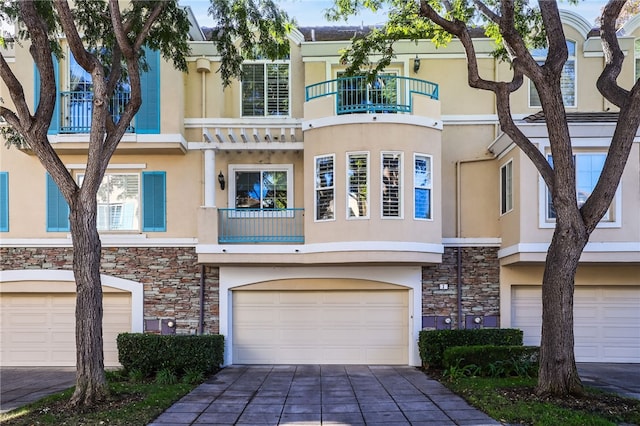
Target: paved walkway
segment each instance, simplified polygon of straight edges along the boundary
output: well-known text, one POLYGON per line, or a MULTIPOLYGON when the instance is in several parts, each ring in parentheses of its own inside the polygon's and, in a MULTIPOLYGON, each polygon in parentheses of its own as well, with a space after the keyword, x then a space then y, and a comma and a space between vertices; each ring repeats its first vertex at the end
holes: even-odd
POLYGON ((406 366, 318 365, 284 366, 231 366, 225 368, 183 398, 158 417, 148 426, 185 425, 300 425, 410 425, 444 426, 449 425, 501 425, 480 411, 475 409, 435 380, 431 379, 416 368, 406 366))
POLYGON ((64 390, 75 385, 76 371, 75 367, 57 367, 53 368, 39 367, 17 367, 13 368, 0 368, 0 413, 12 410, 28 403, 36 401, 44 397, 64 390))

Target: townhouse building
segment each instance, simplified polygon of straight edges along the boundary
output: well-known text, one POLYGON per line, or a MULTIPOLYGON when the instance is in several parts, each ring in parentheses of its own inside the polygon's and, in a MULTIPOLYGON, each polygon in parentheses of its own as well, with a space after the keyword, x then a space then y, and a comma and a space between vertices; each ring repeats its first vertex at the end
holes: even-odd
MULTIPOLYGON (((499 128, 493 94, 467 87, 465 52, 455 40, 439 50, 429 41, 398 43, 396 59, 374 80, 346 76, 338 53, 361 28, 331 27, 301 28, 290 33, 290 54, 275 61, 256 59, 243 64, 245 78, 224 89, 217 70, 221 59, 192 16, 193 26, 188 74, 179 72, 149 51, 150 69, 143 77, 143 106, 110 163, 98 196, 98 221, 103 247, 101 272, 104 295, 105 364, 118 365, 115 337, 121 332, 139 332, 225 335, 225 364, 280 363, 420 364, 416 341, 421 329, 504 327, 523 328, 527 345, 540 343, 541 283, 546 251, 554 229, 554 212, 544 184, 532 163, 499 128)), ((72 254, 67 207, 56 186, 30 150, 2 147, 0 162, 0 361, 4 366, 75 365, 72 254)), ((640 139, 638 135, 611 208, 586 246, 576 278, 575 318, 576 360, 586 362, 640 362, 640 139)), ((604 62, 599 36, 583 18, 571 12, 562 12, 570 55, 564 70, 563 91, 576 158, 579 203, 587 198, 598 178, 617 119, 615 109, 594 88, 604 62)), ((79 184, 86 164, 91 83, 69 54, 58 62, 59 99, 49 140, 79 184)), ((512 109, 518 124, 546 156, 551 153, 536 91, 527 81, 513 96, 512 109)), ((620 43, 627 57, 619 81, 630 88, 640 74, 640 19, 637 15, 620 30, 620 43)), ((2 52, 18 75, 24 76, 25 92, 37 102, 37 78, 27 47, 14 45, 2 52)), ((493 42, 481 37, 475 39, 482 75, 510 80, 509 66, 492 58, 493 42)), ((544 49, 534 54, 544 60, 544 49)), ((0 95, 9 100, 5 86, 0 95)))

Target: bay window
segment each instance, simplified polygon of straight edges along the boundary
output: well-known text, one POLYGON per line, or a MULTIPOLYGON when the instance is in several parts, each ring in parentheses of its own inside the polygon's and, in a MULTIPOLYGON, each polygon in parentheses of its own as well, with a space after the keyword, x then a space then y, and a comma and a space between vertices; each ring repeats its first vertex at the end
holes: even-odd
POLYGON ((415 154, 414 157, 414 219, 432 219, 432 162, 430 156, 415 154))
POLYGON ((369 154, 365 152, 361 153, 347 153, 347 219, 363 219, 369 217, 369 154))
POLYGON ((335 175, 334 171, 335 157, 332 153, 332 155, 317 156, 314 160, 315 192, 315 220, 320 221, 331 220, 335 219, 335 175))
POLYGON ((402 153, 396 152, 383 152, 381 160, 381 184, 382 218, 402 218, 402 153))

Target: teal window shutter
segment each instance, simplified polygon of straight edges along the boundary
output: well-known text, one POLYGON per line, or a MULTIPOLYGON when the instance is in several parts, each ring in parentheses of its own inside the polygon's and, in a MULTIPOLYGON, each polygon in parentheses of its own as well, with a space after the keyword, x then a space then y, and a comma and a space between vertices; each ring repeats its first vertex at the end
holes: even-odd
POLYGON ((9 232, 9 209, 8 202, 9 204, 8 189, 8 172, 0 172, 0 232, 9 232))
POLYGON ((70 230, 69 223, 69 207, 53 178, 47 172, 46 177, 46 207, 47 211, 46 218, 46 228, 47 232, 61 232, 70 230))
POLYGON ((141 73, 141 88, 142 104, 136 116, 135 127, 135 132, 141 134, 160 134, 160 55, 158 51, 154 51, 146 49, 146 59, 150 70, 141 73))
POLYGON ((166 231, 166 172, 160 171, 155 171, 151 172, 142 172, 142 230, 147 231, 162 232, 166 231))
MULTIPOLYGON (((58 134, 60 130, 60 96, 56 92, 56 100, 52 120, 47 134, 58 134)), ((36 108, 39 103, 40 95, 40 75, 37 67, 34 63, 34 97, 35 95, 34 104, 36 108)), ((54 55, 53 60, 54 73, 57 91, 58 92, 60 88, 59 85, 60 80, 59 77, 59 66, 57 58, 54 55)), ((34 112, 35 114, 35 107, 34 112)))

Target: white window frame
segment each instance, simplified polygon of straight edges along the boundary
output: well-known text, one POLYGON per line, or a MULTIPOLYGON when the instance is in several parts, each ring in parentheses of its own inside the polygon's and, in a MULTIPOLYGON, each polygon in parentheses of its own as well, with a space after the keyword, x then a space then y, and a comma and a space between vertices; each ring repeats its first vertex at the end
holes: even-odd
MULTIPOLYGON (((622 198, 621 194, 622 180, 617 189, 608 211, 598 224, 596 228, 620 228, 622 225, 622 198)), ((540 175, 538 188, 539 198, 539 228, 555 228, 556 219, 548 217, 549 205, 548 206, 549 196, 549 192, 543 178, 540 175)), ((607 154, 606 148, 602 148, 598 150, 581 150, 574 149, 574 156, 579 155, 607 154)), ((544 153, 546 159, 550 157, 550 151, 544 153)))
MULTIPOLYGON (((142 195, 142 176, 140 172, 136 173, 128 172, 107 172, 103 177, 103 181, 110 176, 115 176, 113 175, 121 176, 125 175, 130 176, 136 176, 138 180, 137 207, 138 211, 137 215, 133 216, 137 218, 138 227, 133 229, 97 229, 101 233, 140 233, 142 229, 142 202, 143 204, 142 195)), ((122 203, 110 203, 106 205, 97 205, 97 215, 100 216, 101 207, 108 207, 107 211, 109 216, 106 222, 110 228, 111 226, 111 207, 115 207, 119 206, 121 210, 120 215, 122 221, 122 203)), ((78 172, 76 175, 76 181, 79 187, 81 186, 86 172, 78 172)), ((95 223, 100 224, 100 218, 98 216, 95 223)))
POLYGON ((313 170, 314 192, 313 196, 314 198, 314 222, 328 222, 336 220, 336 212, 337 208, 336 203, 336 156, 333 154, 326 154, 314 156, 313 170), (318 210, 317 199, 318 201, 318 190, 332 190, 333 194, 332 200, 333 202, 333 214, 331 218, 323 219, 319 219, 317 214, 318 210), (333 170, 332 185, 322 187, 318 186, 317 178, 318 174, 317 165, 319 159, 325 159, 327 158, 331 158, 333 162, 333 170))
POLYGON ((290 118, 292 113, 291 111, 292 107, 291 80, 291 60, 251 60, 247 61, 244 61, 241 67, 245 65, 263 65, 263 73, 265 80, 264 93, 263 93, 265 105, 265 111, 263 115, 243 115, 243 85, 242 81, 240 82, 239 99, 239 116, 244 118, 259 119, 261 118, 268 119, 276 117, 283 118, 290 118), (283 64, 288 66, 288 109, 287 114, 277 115, 273 115, 267 114, 267 107, 268 99, 267 92, 268 88, 266 71, 267 65, 274 64, 278 65, 283 64))
POLYGON ((371 176, 370 157, 370 152, 365 151, 346 152, 346 163, 345 167, 346 171, 345 188, 346 186, 346 200, 345 204, 346 208, 346 216, 347 220, 361 220, 370 219, 370 211, 371 189, 370 180, 371 176), (351 156, 357 156, 364 156, 366 159, 366 187, 367 191, 366 204, 366 215, 362 216, 349 216, 351 198, 350 195, 350 160, 351 156))
POLYGON ((379 167, 380 175, 380 215, 381 219, 397 220, 404 219, 404 174, 403 170, 404 168, 404 153, 400 151, 381 151, 380 156, 380 169, 379 167), (384 207, 384 191, 385 187, 384 180, 384 161, 385 155, 389 155, 398 156, 399 160, 398 175, 398 216, 385 216, 384 207))
POLYGON ((228 205, 231 210, 228 217, 233 218, 264 217, 268 217, 277 213, 279 217, 282 217, 282 212, 278 213, 277 210, 267 209, 262 209, 258 211, 249 212, 242 209, 236 209, 236 184, 235 173, 238 171, 259 172, 268 171, 286 171, 287 175, 287 217, 293 217, 294 211, 288 209, 294 209, 294 187, 293 164, 269 164, 265 165, 259 164, 232 164, 228 166, 227 182, 228 180, 228 205))
MULTIPOLYGON (((574 45, 573 52, 574 50, 574 55, 569 54, 569 55, 565 64, 572 61, 574 65, 574 75, 573 88, 574 96, 573 94, 574 103, 571 105, 563 105, 567 108, 576 108, 578 104, 578 81, 577 50, 578 44, 575 40, 566 39, 567 44, 571 43, 574 45)), ((532 89, 536 89, 533 83, 530 79, 528 82, 528 89, 527 94, 528 102, 527 104, 529 108, 541 108, 541 105, 532 105, 531 93, 532 89)), ((532 57, 534 60, 541 64, 546 60, 546 55, 537 55, 532 57)), ((548 49, 539 49, 540 52, 548 49)), ((563 71, 564 73, 564 66, 563 71)), ((564 104, 564 98, 563 101, 564 104)))
POLYGON ((514 196, 513 189, 514 185, 513 168, 513 159, 511 159, 500 167, 499 177, 500 187, 500 198, 499 202, 500 208, 500 214, 501 216, 513 211, 514 201, 514 196), (506 174, 505 178, 503 178, 503 174, 506 174))
POLYGON ((431 155, 419 153, 414 153, 413 158, 412 170, 413 172, 413 194, 414 214, 413 216, 414 220, 429 221, 434 221, 433 190, 433 156, 431 155), (429 192, 429 214, 427 218, 417 217, 417 207, 415 193, 416 189, 427 189, 429 192), (429 171, 430 179, 429 178, 430 185, 424 186, 418 186, 418 182, 416 180, 416 174, 415 163, 418 158, 423 158, 428 160, 429 167, 429 171))

